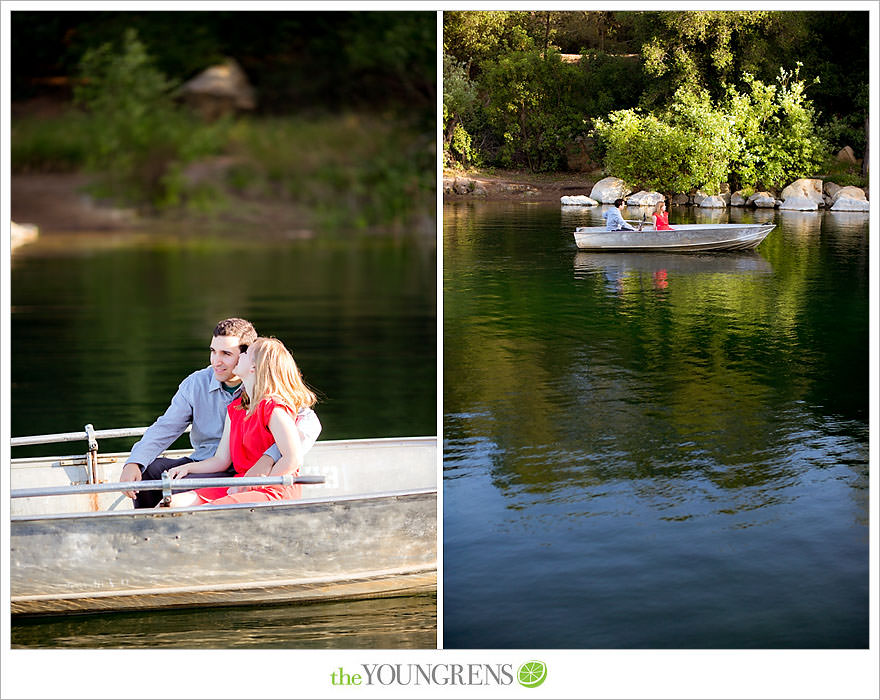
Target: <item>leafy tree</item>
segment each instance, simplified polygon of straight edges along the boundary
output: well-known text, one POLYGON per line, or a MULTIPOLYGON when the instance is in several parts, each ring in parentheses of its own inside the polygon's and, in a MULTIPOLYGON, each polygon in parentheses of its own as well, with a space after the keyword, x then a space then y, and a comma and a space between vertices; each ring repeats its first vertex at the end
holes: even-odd
POLYGON ((185 163, 219 148, 218 134, 225 124, 219 122, 210 127, 198 123, 187 113, 175 105, 172 96, 173 84, 156 68, 136 32, 130 29, 126 31, 119 49, 108 43, 86 52, 81 61, 82 84, 76 89, 76 99, 91 112, 95 125, 87 166, 97 173, 107 194, 135 202, 146 200, 158 205, 178 203, 180 194, 179 168, 185 163))
POLYGON ((683 85, 707 89, 715 99, 723 94, 722 85, 731 83, 745 71, 768 79, 778 65, 791 62, 790 47, 801 43, 809 37, 806 14, 794 12, 713 10, 709 11, 671 11, 636 13, 632 17, 638 35, 642 37, 641 51, 647 74, 662 81, 653 83, 644 100, 646 106, 660 104, 683 85))
POLYGON ((739 146, 731 162, 731 172, 740 184, 748 186, 778 186, 797 178, 812 174, 821 163, 828 149, 828 143, 818 134, 814 107, 805 94, 807 86, 799 77, 800 64, 792 71, 780 70, 776 83, 768 85, 748 74, 744 76, 749 91, 743 94, 729 88, 726 107, 739 141, 739 146))
POLYGON ((533 172, 550 170, 562 166, 566 144, 584 130, 582 113, 577 109, 576 98, 583 86, 583 73, 575 66, 562 63, 558 53, 550 51, 545 58, 538 49, 526 52, 512 52, 503 56, 496 62, 486 64, 479 83, 489 98, 485 109, 490 127, 501 136, 502 144, 498 155, 501 163, 507 167, 524 165, 533 172))
POLYGON ((478 159, 476 153, 473 149, 471 136, 462 124, 463 120, 471 115, 477 104, 478 95, 475 83, 468 79, 465 66, 456 62, 450 55, 443 53, 443 113, 444 145, 447 151, 454 155, 466 165, 478 159))
POLYGON ((505 11, 444 11, 444 52, 470 67, 487 59, 494 60, 500 55, 508 52, 534 49, 535 43, 527 31, 528 13, 505 11))

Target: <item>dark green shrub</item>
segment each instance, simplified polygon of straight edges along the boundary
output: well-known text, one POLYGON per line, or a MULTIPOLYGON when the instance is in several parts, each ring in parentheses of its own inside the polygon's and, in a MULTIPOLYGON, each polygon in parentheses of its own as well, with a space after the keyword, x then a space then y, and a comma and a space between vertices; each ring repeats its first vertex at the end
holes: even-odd
POLYGON ((534 172, 558 169, 565 166, 565 148, 567 143, 586 130, 578 103, 584 82, 583 74, 577 66, 562 63, 558 53, 549 52, 545 58, 539 51, 506 53, 495 62, 484 64, 480 82, 481 89, 487 96, 486 115, 490 128, 499 136, 502 144, 497 157, 501 165, 508 167, 524 166, 534 172))
POLYGON ((93 128, 86 166, 97 174, 101 193, 137 204, 146 202, 158 206, 177 204, 182 201, 184 180, 174 175, 180 166, 202 156, 219 152, 222 148, 226 123, 222 121, 206 126, 172 100, 173 86, 154 65, 134 30, 127 30, 119 49, 108 43, 85 53, 80 64, 83 81, 76 91, 76 100, 88 110, 93 128))

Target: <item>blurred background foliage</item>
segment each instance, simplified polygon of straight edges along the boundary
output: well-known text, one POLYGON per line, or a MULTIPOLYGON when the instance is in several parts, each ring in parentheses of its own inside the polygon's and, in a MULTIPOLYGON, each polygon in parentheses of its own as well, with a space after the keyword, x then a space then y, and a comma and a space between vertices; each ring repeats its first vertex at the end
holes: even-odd
POLYGON ((155 213, 183 208, 192 213, 224 213, 234 204, 268 198, 307 206, 320 225, 405 229, 433 219, 436 152, 436 14, 427 12, 40 12, 12 12, 12 165, 14 173, 90 171, 94 177, 93 194, 155 213), (239 63, 258 96, 255 110, 205 121, 174 98, 179 87, 208 67, 230 58, 239 63), (200 163, 213 176, 192 177, 192 168, 200 163))

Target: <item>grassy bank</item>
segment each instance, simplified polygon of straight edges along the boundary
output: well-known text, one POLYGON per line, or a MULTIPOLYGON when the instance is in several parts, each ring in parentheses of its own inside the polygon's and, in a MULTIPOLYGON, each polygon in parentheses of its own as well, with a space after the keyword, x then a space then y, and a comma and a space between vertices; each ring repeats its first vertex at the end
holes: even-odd
POLYGON ((373 114, 347 114, 316 117, 243 117, 204 125, 187 116, 174 123, 173 137, 151 143, 149 133, 139 142, 140 148, 122 148, 96 159, 96 149, 107 149, 107 143, 99 138, 100 119, 70 107, 54 114, 15 115, 12 125, 11 160, 13 173, 92 172, 94 179, 92 194, 157 215, 213 216, 243 205, 258 206, 261 201, 295 205, 311 219, 307 224, 332 229, 349 226, 355 230, 388 229, 401 230, 424 225, 433 215, 435 196, 435 134, 391 118, 373 114))

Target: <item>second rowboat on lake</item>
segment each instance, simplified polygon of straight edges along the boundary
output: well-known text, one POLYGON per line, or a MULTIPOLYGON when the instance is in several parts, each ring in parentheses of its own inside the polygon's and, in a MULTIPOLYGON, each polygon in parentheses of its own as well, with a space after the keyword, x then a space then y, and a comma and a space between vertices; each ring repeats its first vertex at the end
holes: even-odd
POLYGON ((610 231, 603 227, 578 227, 573 234, 577 247, 582 250, 601 251, 637 251, 646 252, 655 251, 678 252, 717 251, 746 250, 756 248, 775 227, 775 224, 729 224, 676 224, 672 230, 658 231, 645 229, 641 231, 623 230, 610 231))

